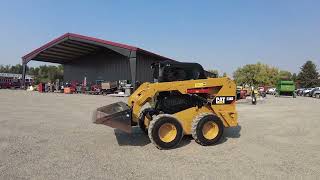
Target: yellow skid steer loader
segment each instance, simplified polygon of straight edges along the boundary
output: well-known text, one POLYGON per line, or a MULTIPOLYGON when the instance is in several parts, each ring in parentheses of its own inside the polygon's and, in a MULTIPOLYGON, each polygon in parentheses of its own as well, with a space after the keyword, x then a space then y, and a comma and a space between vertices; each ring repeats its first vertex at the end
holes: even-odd
POLYGON ((168 149, 176 147, 180 142, 184 135, 192 135, 196 142, 204 146, 216 144, 220 139, 223 133, 224 128, 237 126, 236 97, 236 84, 230 79, 226 77, 218 78, 207 78, 201 65, 194 63, 183 63, 166 61, 159 63, 153 64, 155 83, 142 83, 128 99, 128 104, 121 102, 114 103, 97 109, 94 114, 94 123, 99 124, 103 124, 130 133, 132 126, 138 125, 149 137, 152 143, 159 149, 168 149))

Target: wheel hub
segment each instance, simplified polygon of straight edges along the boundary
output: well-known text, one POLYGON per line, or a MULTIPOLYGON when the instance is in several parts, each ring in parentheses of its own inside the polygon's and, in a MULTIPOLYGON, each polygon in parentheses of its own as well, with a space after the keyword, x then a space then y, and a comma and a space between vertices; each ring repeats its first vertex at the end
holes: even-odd
POLYGON ((207 139, 209 139, 210 140, 215 138, 216 137, 217 137, 219 131, 219 127, 218 126, 215 122, 209 121, 205 123, 202 129, 203 136, 207 139))
POLYGON ((175 126, 173 124, 169 123, 164 123, 159 129, 158 133, 161 141, 162 141, 167 143, 172 141, 176 138, 177 134, 177 130, 175 126))

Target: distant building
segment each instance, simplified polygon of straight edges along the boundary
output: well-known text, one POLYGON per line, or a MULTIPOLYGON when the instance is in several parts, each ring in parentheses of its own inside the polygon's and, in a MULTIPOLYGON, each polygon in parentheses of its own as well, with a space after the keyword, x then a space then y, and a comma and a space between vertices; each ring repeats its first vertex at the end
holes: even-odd
MULTIPOLYGON (((22 80, 22 74, 4 73, 0 73, 0 88, 17 88, 21 86, 22 80)), ((28 85, 32 83, 34 78, 32 77, 34 76, 26 75, 25 76, 25 81, 26 85, 28 85)))
MULTIPOLYGON (((7 73, 0 73, 0 77, 4 77, 16 79, 22 79, 22 74, 7 73)), ((29 80, 33 80, 33 76, 29 75, 26 75, 25 78, 29 80)))

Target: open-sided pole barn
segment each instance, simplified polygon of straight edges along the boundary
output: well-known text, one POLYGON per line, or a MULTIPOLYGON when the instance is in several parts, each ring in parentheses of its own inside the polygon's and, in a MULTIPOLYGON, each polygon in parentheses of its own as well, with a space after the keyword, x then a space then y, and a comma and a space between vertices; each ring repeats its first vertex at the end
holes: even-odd
POLYGON ((22 57, 23 71, 23 80, 26 74, 26 64, 32 60, 37 61, 56 63, 62 64, 64 67, 64 81, 82 81, 85 76, 88 82, 94 82, 98 80, 112 81, 119 80, 130 80, 133 86, 137 80, 140 82, 152 81, 152 77, 151 64, 158 61, 167 60, 172 60, 170 59, 142 49, 137 47, 127 45, 104 40, 71 33, 67 33, 40 47, 22 57))

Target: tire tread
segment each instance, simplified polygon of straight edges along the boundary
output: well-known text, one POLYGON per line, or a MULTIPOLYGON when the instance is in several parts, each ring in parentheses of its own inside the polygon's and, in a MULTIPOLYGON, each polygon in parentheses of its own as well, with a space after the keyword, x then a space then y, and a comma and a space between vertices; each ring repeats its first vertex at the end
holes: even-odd
POLYGON ((202 113, 196 117, 193 121, 192 123, 192 127, 191 130, 193 139, 199 144, 204 146, 205 144, 199 140, 199 138, 197 136, 197 128, 198 124, 202 118, 203 118, 208 115, 215 115, 211 113, 202 113))
MULTIPOLYGON (((167 149, 165 148, 164 148, 158 145, 153 138, 152 133, 152 129, 153 131, 154 126, 158 120, 159 122, 159 120, 164 117, 168 117, 176 119, 173 115, 167 114, 160 114, 158 115, 150 122, 148 130, 148 136, 150 140, 158 149, 162 150, 163 149, 167 149)), ((178 143, 173 147, 171 147, 171 149, 176 147, 179 143, 178 143)), ((181 136, 179 142, 180 142, 183 136, 181 136)))

